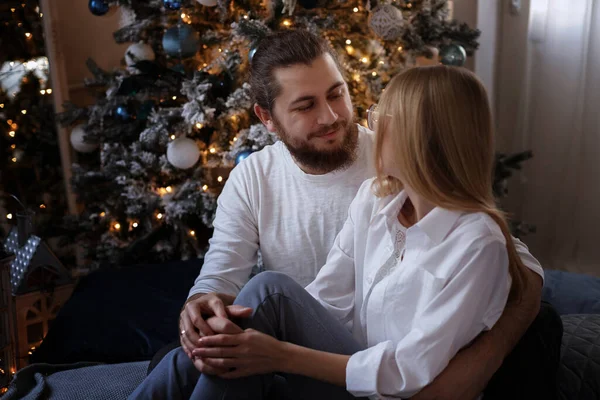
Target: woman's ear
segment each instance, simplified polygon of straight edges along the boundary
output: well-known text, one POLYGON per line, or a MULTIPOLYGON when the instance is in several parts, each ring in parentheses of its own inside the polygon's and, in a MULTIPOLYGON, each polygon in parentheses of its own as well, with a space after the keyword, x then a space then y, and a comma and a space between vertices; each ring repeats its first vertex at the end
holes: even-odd
POLYGON ((265 126, 268 130, 268 131, 273 133, 277 133, 276 130, 274 122, 270 112, 257 104, 255 104, 254 107, 254 111, 257 116, 265 126))

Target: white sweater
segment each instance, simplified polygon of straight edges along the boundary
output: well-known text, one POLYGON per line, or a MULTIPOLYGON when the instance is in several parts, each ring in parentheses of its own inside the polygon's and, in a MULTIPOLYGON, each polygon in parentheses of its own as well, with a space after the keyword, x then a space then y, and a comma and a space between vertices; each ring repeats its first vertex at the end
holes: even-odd
POLYGON ((214 233, 201 272, 189 294, 216 292, 237 295, 249 278, 252 268, 257 263, 257 252, 260 247, 265 270, 284 272, 304 286, 312 282, 323 265, 338 233, 341 229, 348 215, 348 209, 363 181, 375 175, 373 159, 374 145, 373 133, 359 125, 359 142, 357 159, 349 168, 322 175, 308 175, 300 169, 283 143, 278 142, 251 155, 233 169, 218 200, 218 206, 214 223, 214 233))

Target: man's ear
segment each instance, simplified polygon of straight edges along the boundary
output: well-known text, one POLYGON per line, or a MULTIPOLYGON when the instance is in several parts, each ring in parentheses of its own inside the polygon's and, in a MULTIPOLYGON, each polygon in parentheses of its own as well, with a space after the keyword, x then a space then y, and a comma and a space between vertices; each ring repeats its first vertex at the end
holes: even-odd
POLYGON ((257 116, 265 126, 268 130, 269 132, 273 133, 277 133, 276 130, 274 122, 270 112, 257 104, 254 104, 254 111, 257 116))

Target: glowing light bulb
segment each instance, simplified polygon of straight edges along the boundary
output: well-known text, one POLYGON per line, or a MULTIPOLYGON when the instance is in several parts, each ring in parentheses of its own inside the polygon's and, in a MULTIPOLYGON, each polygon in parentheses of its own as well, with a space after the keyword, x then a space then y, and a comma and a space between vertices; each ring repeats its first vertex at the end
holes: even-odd
POLYGON ((197 123, 196 126, 196 128, 201 129, 203 128, 203 125, 201 123, 197 123))
POLYGON ((120 223, 116 223, 115 222, 114 227, 116 230, 120 230, 121 227, 120 223))
POLYGON ((191 236, 195 236, 195 231, 191 230, 189 232, 190 237, 191 236))
POLYGON ((13 216, 10 212, 9 214, 7 214, 6 218, 10 220, 14 217, 13 216))
POLYGON ((219 176, 217 179, 218 182, 222 182, 223 180, 222 176, 219 176))
POLYGON ((202 187, 203 191, 205 191, 209 188, 208 187, 207 185, 203 185, 202 187))
POLYGON ((161 219, 163 218, 163 214, 162 213, 158 213, 156 216, 156 218, 160 220, 161 219))
POLYGON ((136 222, 135 222, 132 224, 133 228, 137 228, 138 227, 138 223, 136 222))
POLYGON ((209 152, 212 154, 216 153, 216 149, 214 148, 210 148, 209 152))
POLYGON ((172 191, 172 187, 171 186, 167 186, 166 188, 166 192, 169 193, 173 192, 172 191))
POLYGON ((359 11, 358 7, 354 7, 353 10, 353 12, 357 13, 359 11))

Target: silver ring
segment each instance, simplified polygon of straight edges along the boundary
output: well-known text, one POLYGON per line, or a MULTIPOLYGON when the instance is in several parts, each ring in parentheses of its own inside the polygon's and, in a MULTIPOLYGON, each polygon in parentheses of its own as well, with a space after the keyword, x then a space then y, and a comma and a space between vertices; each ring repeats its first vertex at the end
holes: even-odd
POLYGON ((186 330, 185 332, 185 330, 181 330, 181 335, 185 335, 186 330))

